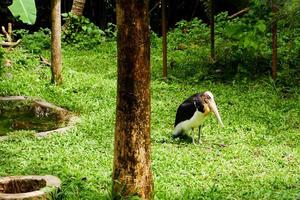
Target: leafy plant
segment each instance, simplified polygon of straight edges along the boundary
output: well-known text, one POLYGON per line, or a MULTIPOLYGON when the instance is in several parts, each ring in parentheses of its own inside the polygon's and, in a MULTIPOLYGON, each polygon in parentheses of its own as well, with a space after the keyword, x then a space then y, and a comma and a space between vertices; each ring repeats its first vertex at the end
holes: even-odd
MULTIPOLYGON (((271 68, 271 58, 272 54, 271 37, 271 19, 269 4, 265 1, 252 1, 250 12, 241 18, 229 19, 226 12, 216 15, 215 18, 216 23, 215 30, 216 60, 212 62, 209 58, 209 29, 206 24, 197 19, 190 21, 180 21, 172 31, 168 33, 168 45, 171 71, 170 76, 184 79, 189 78, 196 82, 203 80, 217 80, 230 81, 233 79, 257 78, 261 76, 269 75, 271 68)), ((298 76, 292 76, 293 81, 282 81, 285 79, 290 80, 291 73, 299 73, 298 67, 300 63, 299 54, 300 56, 299 27, 291 28, 284 23, 280 23, 278 27, 278 49, 279 67, 278 78, 288 86, 299 83, 299 79, 294 78, 298 76)))
POLYGON ((117 35, 116 25, 112 23, 108 23, 107 26, 108 27, 104 30, 105 34, 108 38, 115 39, 117 35))
POLYGON ((46 28, 47 29, 41 29, 38 31, 31 34, 26 30, 23 29, 15 31, 17 33, 15 33, 18 37, 22 37, 22 42, 21 44, 32 53, 36 54, 40 54, 43 50, 49 50, 51 47, 51 32, 50 30, 46 28))
POLYGON ((14 0, 12 5, 8 7, 14 16, 15 17, 19 17, 22 22, 30 24, 34 24, 35 22, 37 13, 34 0, 14 0))
POLYGON ((220 47, 220 45, 225 46, 226 51, 222 48, 217 48, 218 59, 216 64, 221 66, 226 72, 226 68, 229 69, 228 75, 245 75, 252 77, 258 76, 266 73, 269 69, 269 61, 271 57, 271 49, 269 46, 269 42, 271 37, 267 34, 267 22, 261 19, 257 20, 254 20, 246 18, 237 18, 233 20, 229 20, 227 16, 227 12, 216 16, 216 29, 217 45, 220 47))
POLYGON ((82 16, 78 16, 74 15, 71 13, 66 13, 62 15, 67 21, 67 23, 66 27, 63 31, 62 37, 62 41, 77 47, 89 49, 89 48, 93 48, 98 45, 105 41, 105 32, 100 29, 86 18, 82 16))

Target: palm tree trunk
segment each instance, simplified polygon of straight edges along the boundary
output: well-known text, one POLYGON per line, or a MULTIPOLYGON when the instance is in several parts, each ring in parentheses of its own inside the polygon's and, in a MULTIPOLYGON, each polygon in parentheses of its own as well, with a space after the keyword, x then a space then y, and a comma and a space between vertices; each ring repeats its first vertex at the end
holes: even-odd
MULTIPOLYGON (((78 16, 82 16, 83 14, 84 9, 86 1, 87 0, 73 0, 72 8, 71 9, 71 13, 74 15, 78 16)), ((66 20, 62 28, 63 33, 67 29, 71 22, 71 20, 70 15, 66 20)))
POLYGON ((86 0, 73 0, 72 9, 71 8, 71 13, 77 16, 82 16, 83 13, 86 0))

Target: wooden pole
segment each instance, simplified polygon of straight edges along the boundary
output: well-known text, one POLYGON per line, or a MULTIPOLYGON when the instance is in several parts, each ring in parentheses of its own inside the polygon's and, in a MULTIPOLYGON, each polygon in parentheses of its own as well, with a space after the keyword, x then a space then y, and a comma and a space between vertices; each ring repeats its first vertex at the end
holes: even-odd
POLYGON ((277 7, 276 6, 273 2, 272 0, 271 0, 272 14, 273 14, 272 21, 272 28, 271 26, 272 32, 272 79, 275 80, 277 76, 277 65, 278 61, 277 54, 277 21, 274 16, 277 11, 277 7))
POLYGON ((51 3, 51 63, 52 77, 51 82, 59 86, 62 82, 62 78, 61 74, 62 68, 61 47, 61 1, 59 0, 52 0, 51 3))
POLYGON ((166 9, 166 0, 161 0, 162 5, 162 42, 163 60, 163 79, 167 79, 167 26, 166 9))
POLYGON ((210 32, 211 48, 211 58, 214 62, 215 58, 215 33, 214 29, 215 24, 214 17, 214 0, 209 0, 210 2, 210 7, 209 5, 210 12, 209 10, 210 14, 210 32))

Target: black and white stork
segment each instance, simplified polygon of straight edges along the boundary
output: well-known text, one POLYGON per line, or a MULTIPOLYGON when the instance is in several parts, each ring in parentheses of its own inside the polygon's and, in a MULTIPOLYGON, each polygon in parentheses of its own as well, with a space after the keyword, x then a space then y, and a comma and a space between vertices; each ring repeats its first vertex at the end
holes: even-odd
POLYGON ((201 127, 205 119, 206 119, 210 112, 214 113, 220 125, 224 127, 221 117, 219 113, 212 93, 208 91, 202 93, 198 93, 193 95, 188 98, 178 107, 174 127, 173 138, 178 137, 185 133, 192 128, 193 133, 192 138, 194 144, 195 144, 194 137, 195 132, 194 131, 195 128, 198 128, 198 143, 200 143, 200 137, 201 127))

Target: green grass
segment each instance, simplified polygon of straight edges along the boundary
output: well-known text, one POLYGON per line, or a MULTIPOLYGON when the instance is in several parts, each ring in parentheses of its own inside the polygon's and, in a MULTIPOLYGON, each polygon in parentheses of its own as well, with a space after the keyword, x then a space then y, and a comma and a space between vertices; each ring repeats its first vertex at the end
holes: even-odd
MULTIPOLYGON (((295 199, 300 197, 300 107, 299 87, 295 86, 295 92, 286 99, 282 92, 269 78, 253 81, 227 82, 227 83, 176 78, 176 72, 170 71, 172 79, 165 83, 161 78, 161 49, 152 49, 152 116, 151 123, 152 153, 152 166, 155 188, 155 199, 282 199, 295 199), (218 126, 216 119, 212 116, 207 120, 203 129, 202 145, 195 146, 188 141, 173 140, 171 137, 177 106, 189 95, 206 90, 213 92, 225 125, 223 129, 218 126)), ((0 176, 39 174, 37 175, 50 174, 58 176, 63 182, 61 195, 63 199, 109 199, 111 194, 111 183, 115 114, 116 90, 116 46, 114 42, 106 42, 92 50, 85 51, 69 47, 63 48, 63 85, 59 87, 50 84, 50 68, 40 64, 38 56, 33 55, 21 48, 6 52, 5 57, 13 61, 13 66, 2 70, 0 80, 0 95, 22 95, 38 97, 66 108, 79 114, 81 119, 74 129, 63 135, 54 135, 41 139, 34 138, 25 131, 19 134, 13 134, 9 140, 0 143, 0 176)), ((44 50, 43 55, 49 58, 49 52, 44 50)))

